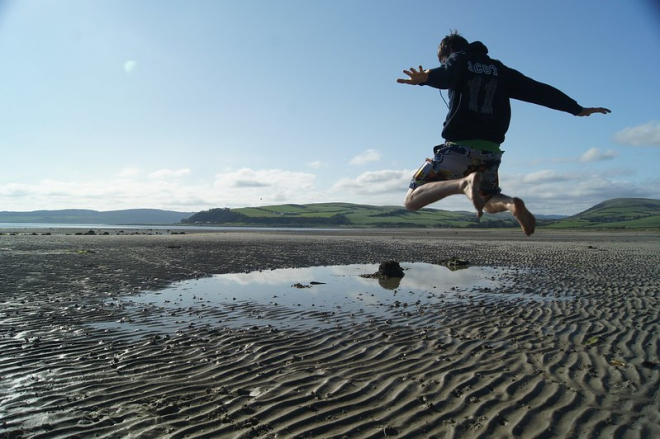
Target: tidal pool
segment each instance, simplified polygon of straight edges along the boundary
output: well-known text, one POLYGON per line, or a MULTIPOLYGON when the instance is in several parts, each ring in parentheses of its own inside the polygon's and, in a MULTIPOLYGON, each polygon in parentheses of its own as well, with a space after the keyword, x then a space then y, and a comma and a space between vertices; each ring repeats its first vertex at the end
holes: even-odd
POLYGON ((378 271, 378 264, 362 264, 283 269, 245 273, 215 275, 211 277, 175 283, 168 288, 116 299, 105 304, 128 310, 133 317, 114 322, 98 322, 92 325, 97 328, 129 330, 133 331, 182 329, 203 325, 223 325, 235 328, 245 328, 253 325, 294 328, 318 326, 319 322, 334 324, 347 317, 358 322, 376 318, 389 319, 394 313, 424 307, 437 307, 447 303, 485 301, 538 299, 533 294, 516 292, 515 281, 522 271, 504 268, 474 267, 452 270, 443 265, 401 262, 405 277, 384 279, 365 277, 378 271))

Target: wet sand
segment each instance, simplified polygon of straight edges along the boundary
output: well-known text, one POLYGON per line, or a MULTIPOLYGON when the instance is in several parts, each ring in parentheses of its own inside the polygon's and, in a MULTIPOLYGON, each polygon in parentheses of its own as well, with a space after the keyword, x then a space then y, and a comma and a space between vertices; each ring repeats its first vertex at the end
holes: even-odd
POLYGON ((660 436, 660 233, 552 232, 541 230, 529 239, 516 230, 441 230, 198 232, 150 234, 96 230, 97 235, 74 235, 75 230, 20 230, 16 235, 0 230, 0 437, 155 437, 290 438, 587 437, 644 438, 660 436), (409 262, 438 263, 454 256, 468 260, 474 265, 511 268, 512 283, 487 300, 469 293, 441 305, 418 302, 392 310, 392 318, 357 319, 339 309, 330 313, 307 307, 265 309, 245 301, 221 307, 201 303, 178 311, 182 318, 210 317, 218 323, 191 324, 174 332, 158 330, 136 333, 115 328, 118 323, 161 319, 163 315, 153 309, 125 306, 127 296, 166 287, 172 282, 221 274, 294 267, 376 263, 390 259, 409 262), (224 320, 266 313, 270 318, 305 319, 305 325, 283 329, 268 324, 226 325, 224 320))

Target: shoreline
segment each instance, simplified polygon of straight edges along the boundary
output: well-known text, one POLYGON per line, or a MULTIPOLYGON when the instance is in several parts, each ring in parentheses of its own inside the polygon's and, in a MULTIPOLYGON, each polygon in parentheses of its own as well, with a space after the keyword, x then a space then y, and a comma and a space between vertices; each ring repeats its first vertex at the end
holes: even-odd
POLYGON ((660 236, 654 232, 602 232, 544 231, 525 238, 519 230, 468 230, 458 229, 315 231, 205 231, 166 235, 68 235, 70 228, 47 235, 0 234, 0 275, 2 310, 0 317, 0 434, 9 437, 133 436, 156 437, 442 437, 660 437, 659 381, 660 377, 660 236), (182 319, 204 314, 218 323, 194 325, 171 334, 154 331, 145 336, 95 327, 90 323, 160 320, 159 310, 134 309, 117 300, 139 292, 158 290, 175 282, 221 274, 285 268, 377 263, 387 260, 433 263, 459 256, 476 266, 509 267, 520 272, 514 278, 514 291, 549 297, 520 304, 506 297, 488 304, 469 297, 455 303, 411 305, 391 318, 359 322, 339 310, 332 315, 313 309, 265 309, 246 302, 229 307, 202 304, 180 311, 182 319), (222 323, 225 319, 259 314, 317 322, 317 330, 278 329, 265 324, 236 329, 222 323))

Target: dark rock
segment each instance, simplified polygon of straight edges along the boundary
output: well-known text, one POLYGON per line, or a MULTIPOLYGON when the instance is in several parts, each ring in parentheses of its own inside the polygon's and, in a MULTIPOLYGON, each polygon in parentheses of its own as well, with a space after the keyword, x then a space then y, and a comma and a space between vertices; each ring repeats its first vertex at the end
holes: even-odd
POLYGON ((378 270, 378 274, 389 277, 401 278, 404 277, 404 270, 400 265, 398 261, 390 260, 392 261, 386 261, 381 263, 378 270))
POLYGON ((470 265, 470 261, 456 257, 452 257, 445 260, 439 261, 439 264, 447 267, 451 270, 456 270, 466 268, 470 265))

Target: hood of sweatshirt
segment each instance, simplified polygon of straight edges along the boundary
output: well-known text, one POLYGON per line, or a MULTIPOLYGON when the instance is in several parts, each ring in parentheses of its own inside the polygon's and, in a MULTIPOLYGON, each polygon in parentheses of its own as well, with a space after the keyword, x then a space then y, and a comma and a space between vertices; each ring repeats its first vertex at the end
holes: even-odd
POLYGON ((466 52, 472 53, 478 55, 487 55, 488 53, 488 49, 483 43, 479 41, 475 41, 475 42, 470 43, 465 51, 466 52))

